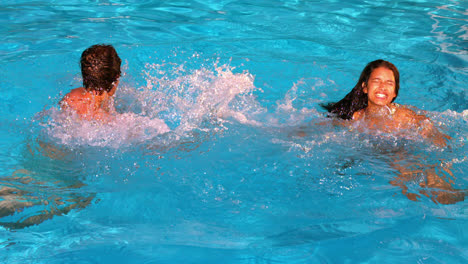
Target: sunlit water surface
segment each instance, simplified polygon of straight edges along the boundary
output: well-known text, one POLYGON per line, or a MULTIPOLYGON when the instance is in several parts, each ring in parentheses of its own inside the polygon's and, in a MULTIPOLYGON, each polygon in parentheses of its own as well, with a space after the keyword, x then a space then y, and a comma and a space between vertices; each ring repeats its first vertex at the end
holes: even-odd
POLYGON ((467 61, 467 1, 420 1, 396 3, 392 1, 179 1, 129 1, 66 1, 3 1, 0 5, 0 88, 2 93, 0 143, 0 262, 5 263, 393 263, 466 263, 468 259, 468 207, 464 199, 468 183, 467 138, 468 134, 467 61), (320 104, 340 99, 354 86, 364 65, 380 57, 393 62, 401 72, 401 88, 397 103, 412 106, 429 117, 440 130, 451 137, 447 147, 436 147, 412 132, 404 136, 360 133, 348 126, 336 126, 325 116, 320 104), (123 61, 123 73, 115 100, 115 107, 120 114, 109 124, 83 121, 60 112, 57 102, 71 89, 82 85, 78 61, 82 50, 95 43, 113 43, 123 61), (440 181, 441 187, 426 187, 432 181, 440 181))

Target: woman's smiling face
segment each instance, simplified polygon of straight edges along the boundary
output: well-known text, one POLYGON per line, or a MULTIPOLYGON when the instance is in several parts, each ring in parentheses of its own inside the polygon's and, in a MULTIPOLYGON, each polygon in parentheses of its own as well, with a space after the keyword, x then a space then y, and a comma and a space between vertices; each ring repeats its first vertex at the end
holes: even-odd
POLYGON ((384 67, 380 67, 373 70, 367 82, 362 84, 364 93, 368 94, 368 105, 383 106, 390 104, 396 96, 395 89, 395 78, 392 70, 384 67))

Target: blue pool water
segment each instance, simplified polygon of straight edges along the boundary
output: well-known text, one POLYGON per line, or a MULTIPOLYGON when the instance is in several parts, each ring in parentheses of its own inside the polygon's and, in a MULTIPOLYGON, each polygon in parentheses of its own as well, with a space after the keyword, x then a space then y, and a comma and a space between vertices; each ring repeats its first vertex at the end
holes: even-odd
POLYGON ((225 0, 212 1, 5 1, 0 4, 0 48, 1 130, 0 145, 0 263, 410 263, 466 263, 468 259, 468 206, 462 197, 468 186, 467 138, 468 134, 468 53, 467 39, 468 3, 464 1, 260 1, 225 0), (432 119, 437 127, 452 138, 447 148, 436 147, 414 135, 403 138, 392 135, 367 135, 329 123, 319 105, 342 98, 354 85, 365 63, 379 58, 393 62, 401 72, 401 87, 397 103, 414 106, 432 119), (81 85, 78 60, 83 50, 95 43, 109 43, 115 46, 123 62, 123 72, 115 103, 120 115, 117 122, 106 125, 67 119, 58 110, 57 103, 66 92, 81 85), (435 179, 442 181, 444 188, 426 188, 419 185, 435 179), (163 134, 163 121, 171 130, 163 134))

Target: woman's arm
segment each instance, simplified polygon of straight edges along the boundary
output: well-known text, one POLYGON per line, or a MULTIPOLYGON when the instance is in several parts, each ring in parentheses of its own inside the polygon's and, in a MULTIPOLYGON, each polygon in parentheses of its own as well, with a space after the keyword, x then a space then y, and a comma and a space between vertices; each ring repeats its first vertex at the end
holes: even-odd
POLYGON ((421 135, 429 140, 434 144, 437 146, 442 147, 446 147, 451 137, 439 131, 434 125, 430 119, 425 116, 422 116, 418 123, 419 130, 421 135))

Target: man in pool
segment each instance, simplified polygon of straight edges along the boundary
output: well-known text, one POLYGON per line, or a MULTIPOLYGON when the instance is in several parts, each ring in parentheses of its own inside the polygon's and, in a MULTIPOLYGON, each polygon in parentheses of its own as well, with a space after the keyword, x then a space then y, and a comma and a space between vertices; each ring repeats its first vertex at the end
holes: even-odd
POLYGON ((80 61, 84 87, 76 88, 71 91, 61 100, 60 105, 63 110, 75 112, 81 118, 85 120, 90 120, 109 121, 115 111, 113 104, 112 96, 114 95, 118 85, 121 72, 120 68, 121 64, 121 60, 113 46, 100 44, 91 46, 82 53, 80 61))
POLYGON ((449 137, 437 130, 426 116, 417 114, 412 110, 404 106, 393 103, 398 94, 399 88, 399 73, 396 67, 392 63, 382 60, 371 61, 364 69, 358 81, 352 91, 346 95, 343 99, 336 103, 329 104, 324 106, 329 112, 342 119, 350 119, 361 124, 367 129, 371 131, 381 131, 387 133, 391 133, 402 134, 413 131, 418 131, 420 135, 428 139, 433 143, 439 146, 446 146, 449 137))

